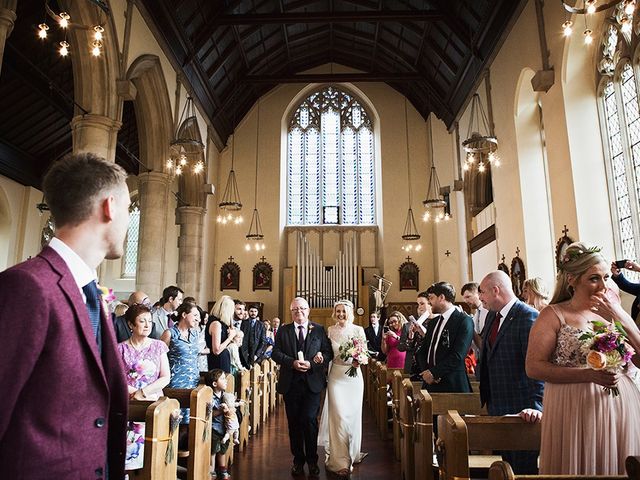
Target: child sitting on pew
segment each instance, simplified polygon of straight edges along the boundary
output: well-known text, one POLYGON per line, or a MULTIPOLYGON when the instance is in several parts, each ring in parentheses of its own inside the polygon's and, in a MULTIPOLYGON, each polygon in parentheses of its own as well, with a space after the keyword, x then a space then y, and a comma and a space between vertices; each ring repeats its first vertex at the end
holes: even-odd
POLYGON ((235 445, 240 445, 239 434, 240 423, 236 412, 236 408, 241 406, 245 403, 241 401, 236 401, 236 396, 232 393, 223 393, 223 403, 220 405, 224 413, 226 433, 225 434, 222 441, 227 443, 231 437, 235 445))
POLYGON ((225 391, 227 387, 227 380, 225 372, 220 369, 212 369, 205 376, 205 384, 209 386, 213 389, 213 396, 212 401, 213 405, 212 418, 212 440, 211 444, 212 464, 214 467, 217 480, 225 480, 230 478, 227 468, 227 458, 226 454, 229 446, 229 438, 226 434, 225 417, 225 410, 224 397, 225 391))

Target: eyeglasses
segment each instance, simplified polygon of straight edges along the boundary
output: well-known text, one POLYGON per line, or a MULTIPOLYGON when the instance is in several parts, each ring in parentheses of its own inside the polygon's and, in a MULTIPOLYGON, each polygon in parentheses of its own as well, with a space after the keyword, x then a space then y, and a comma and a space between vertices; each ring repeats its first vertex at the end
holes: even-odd
POLYGON ((304 311, 308 309, 307 307, 297 307, 295 308, 291 308, 291 312, 300 312, 304 311))

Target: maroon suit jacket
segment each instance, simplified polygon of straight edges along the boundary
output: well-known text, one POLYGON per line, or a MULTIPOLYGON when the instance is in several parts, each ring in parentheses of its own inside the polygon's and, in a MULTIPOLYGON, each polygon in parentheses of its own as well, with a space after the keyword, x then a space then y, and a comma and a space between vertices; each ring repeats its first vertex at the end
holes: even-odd
POLYGON ((52 248, 46 247, 38 256, 0 273, 0 468, 3 478, 20 479, 49 479, 82 480, 106 478, 104 468, 108 460, 108 479, 121 480, 124 475, 124 461, 128 399, 127 390, 122 364, 117 355, 116 342, 112 324, 102 312, 102 355, 100 355, 80 291, 64 260, 52 248))

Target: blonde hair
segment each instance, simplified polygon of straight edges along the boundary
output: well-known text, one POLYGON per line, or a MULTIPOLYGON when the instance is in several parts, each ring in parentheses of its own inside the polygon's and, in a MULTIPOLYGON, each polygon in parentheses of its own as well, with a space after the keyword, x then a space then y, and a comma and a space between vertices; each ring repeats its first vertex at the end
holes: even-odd
POLYGON ((393 311, 389 316, 386 323, 388 323, 389 319, 391 319, 391 317, 396 317, 400 323, 400 329, 406 324, 408 320, 406 318, 400 311, 393 311))
POLYGON ((347 319, 347 323, 353 323, 354 319, 354 307, 352 302, 348 300, 339 300, 335 302, 332 314, 332 319, 337 322, 336 313, 336 308, 339 304, 344 306, 347 319))
POLYGON ((224 324, 228 327, 231 326, 235 308, 235 304, 233 299, 227 295, 222 295, 216 302, 212 308, 209 314, 220 320, 224 324))
POLYGON ((540 277, 534 277, 524 281, 523 286, 523 290, 528 288, 529 297, 534 297, 530 303, 528 298, 524 300, 539 311, 549 304, 549 293, 545 283, 540 277))
POLYGON ((600 249, 596 247, 587 247, 584 243, 578 242, 573 242, 567 249, 561 261, 554 292, 550 303, 554 304, 569 300, 573 295, 573 288, 569 283, 569 276, 577 278, 583 274, 590 268, 599 263, 607 263, 605 259, 600 253, 600 249))

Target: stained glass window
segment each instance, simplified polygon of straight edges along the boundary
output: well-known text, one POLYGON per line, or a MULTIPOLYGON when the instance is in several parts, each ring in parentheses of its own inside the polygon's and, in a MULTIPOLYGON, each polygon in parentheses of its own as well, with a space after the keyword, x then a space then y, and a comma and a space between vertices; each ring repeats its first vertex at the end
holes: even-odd
MULTIPOLYGON (((636 232, 640 231, 640 207, 638 203, 640 196, 640 107, 638 101, 637 79, 631 64, 626 60, 621 64, 619 60, 620 56, 618 51, 620 42, 625 41, 625 37, 619 34, 620 22, 610 25, 605 30, 602 44, 601 57, 597 67, 602 78, 601 103, 603 126, 603 134, 607 147, 605 151, 609 164, 607 169, 610 182, 610 195, 616 228, 616 255, 618 259, 627 259, 638 260, 636 255, 639 250, 639 240, 636 232), (617 66, 620 75, 613 76, 617 66)), ((625 276, 635 281, 640 280, 638 273, 625 270, 625 276)))
POLYGON ((127 234, 125 244, 125 250, 123 258, 123 277, 135 277, 136 273, 138 252, 139 229, 140 219, 140 210, 138 200, 132 202, 129 210, 130 214, 127 234))
POLYGON ((314 225, 326 223, 350 225, 371 225, 375 223, 375 193, 374 138, 371 119, 362 104, 351 95, 330 85, 321 91, 313 93, 302 102, 292 116, 288 127, 287 198, 287 225, 314 225))

